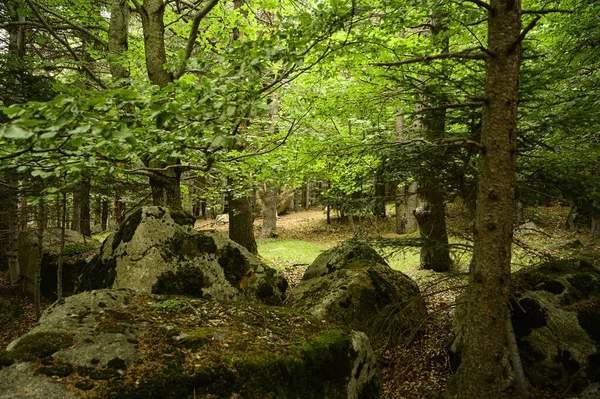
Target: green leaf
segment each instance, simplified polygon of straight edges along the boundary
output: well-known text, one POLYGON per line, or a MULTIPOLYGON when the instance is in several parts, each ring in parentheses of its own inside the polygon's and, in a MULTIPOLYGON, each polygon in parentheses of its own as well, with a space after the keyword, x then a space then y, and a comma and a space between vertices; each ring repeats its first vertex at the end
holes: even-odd
POLYGON ((112 135, 113 138, 120 139, 124 139, 128 138, 132 136, 132 133, 128 128, 124 127, 119 130, 114 131, 112 135))
POLYGON ((4 137, 9 139, 22 140, 31 138, 35 134, 30 131, 15 125, 9 125, 4 128, 3 135, 4 137))

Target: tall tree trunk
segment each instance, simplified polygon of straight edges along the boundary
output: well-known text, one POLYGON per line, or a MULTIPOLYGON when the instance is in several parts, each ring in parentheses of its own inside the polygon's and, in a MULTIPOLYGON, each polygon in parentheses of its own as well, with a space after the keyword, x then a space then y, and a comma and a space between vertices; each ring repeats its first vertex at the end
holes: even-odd
POLYGON ((278 198, 277 193, 277 188, 273 184, 267 183, 269 184, 265 184, 264 191, 263 201, 264 205, 263 216, 263 221, 260 236, 262 238, 270 238, 276 236, 277 208, 277 202, 278 198))
POLYGON ((41 293, 40 289, 41 279, 41 270, 43 258, 43 245, 44 225, 43 221, 45 217, 45 209, 44 198, 41 198, 38 203, 37 210, 38 208, 37 217, 37 233, 38 237, 37 241, 38 247, 38 261, 34 275, 34 304, 36 319, 40 318, 42 313, 41 306, 41 293))
POLYGON ((119 191, 115 190, 114 196, 113 207, 112 219, 115 226, 113 227, 117 230, 122 223, 124 218, 124 213, 123 204, 121 200, 121 195, 119 191))
POLYGON ((229 209, 229 238, 244 247, 253 254, 258 254, 257 246, 253 231, 252 208, 250 198, 246 196, 239 198, 234 198, 231 194, 228 199, 229 209))
MULTIPOLYGON (((376 177, 375 186, 375 199, 373 212, 374 216, 384 219, 386 216, 386 197, 385 199, 386 192, 385 188, 386 188, 385 182, 383 180, 382 173, 377 173, 376 177)), ((384 166, 380 167, 384 169, 384 166)))
POLYGON ((17 187, 18 189, 18 180, 15 176, 11 176, 7 179, 8 187, 2 193, 4 198, 2 200, 3 208, 2 212, 7 216, 1 218, 8 223, 1 222, 0 228, 8 233, 2 237, 2 245, 4 252, 0 254, 6 256, 9 273, 10 283, 11 287, 15 287, 19 285, 20 273, 18 258, 18 246, 19 224, 17 187))
POLYGON ((474 233, 474 251, 467 298, 462 359, 454 379, 453 390, 457 398, 501 398, 503 367, 501 360, 506 341, 506 320, 508 316, 508 305, 514 207, 517 109, 519 80, 521 19, 521 4, 519 0, 490 0, 488 16, 488 49, 485 90, 485 98, 482 117, 482 131, 481 144, 483 148, 479 156, 477 203, 474 233))
POLYGON ((130 17, 130 9, 126 1, 120 0, 112 0, 109 30, 109 39, 108 43, 109 57, 108 55, 109 65, 113 80, 118 81, 126 79, 130 76, 130 71, 128 63, 124 62, 123 58, 128 50, 128 32, 130 17))
POLYGON ((63 273, 64 253, 65 241, 66 219, 67 201, 67 197, 66 192, 62 192, 62 214, 61 227, 60 246, 58 262, 57 271, 57 299, 61 299, 63 296, 63 273))
MULTIPOLYGON (((165 66, 167 62, 164 36, 165 28, 164 24, 165 2, 161 0, 144 0, 140 12, 144 37, 144 45, 146 65, 148 76, 152 83, 161 87, 167 86, 174 78, 173 74, 167 70, 165 66)), ((177 208, 182 208, 180 183, 181 171, 176 167, 168 167, 179 164, 179 160, 173 160, 166 163, 148 159, 145 163, 150 169, 166 169, 162 171, 150 171, 149 180, 152 192, 153 204, 177 208)))
POLYGON ((417 209, 418 201, 417 191, 418 189, 418 184, 415 180, 405 185, 397 187, 396 192, 395 200, 396 216, 396 234, 404 234, 418 227, 417 221, 415 217, 415 210, 417 209))
POLYGON ((81 191, 81 182, 74 187, 72 195, 73 200, 72 201, 71 223, 70 228, 72 230, 81 233, 81 191))
POLYGON ((419 186, 420 198, 419 196, 420 203, 414 214, 419 226, 420 236, 423 241, 420 253, 420 263, 419 268, 441 272, 449 270, 452 264, 449 253, 448 240, 445 217, 445 206, 442 193, 438 189, 436 184, 428 185, 429 181, 425 181, 419 186))
POLYGON ((101 230, 106 232, 108 225, 109 207, 109 203, 107 198, 102 198, 101 203, 101 230))
POLYGON ((91 237, 91 228, 90 205, 90 193, 91 183, 89 177, 83 177, 80 186, 80 211, 79 215, 80 219, 80 233, 86 237, 91 237))
MULTIPOLYGON (((427 160, 428 171, 421 176, 418 189, 419 199, 419 207, 413 212, 419 226, 420 235, 423 240, 421 251, 420 268, 442 272, 450 269, 452 263, 450 258, 445 218, 445 203, 440 172, 445 166, 445 162, 438 154, 427 160)), ((416 127, 421 129, 423 137, 427 140, 433 142, 439 141, 445 136, 446 114, 445 109, 424 112, 422 118, 417 118, 416 127)), ((432 15, 430 19, 430 29, 423 36, 436 35, 443 30, 443 26, 438 15, 432 15)), ((425 86, 423 92, 423 104, 429 106, 436 106, 440 101, 438 93, 433 93, 425 86)))

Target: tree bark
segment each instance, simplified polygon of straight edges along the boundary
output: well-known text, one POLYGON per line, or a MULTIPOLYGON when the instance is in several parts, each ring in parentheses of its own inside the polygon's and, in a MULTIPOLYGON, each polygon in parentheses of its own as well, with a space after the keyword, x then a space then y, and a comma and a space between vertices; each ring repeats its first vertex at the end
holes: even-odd
POLYGON ((417 221, 414 213, 417 208, 418 202, 417 192, 418 186, 418 182, 414 181, 406 185, 397 187, 396 192, 396 200, 395 204, 396 212, 396 234, 404 234, 418 227, 417 221))
POLYGON ((228 199, 229 207, 229 238, 244 247, 253 254, 258 254, 256 241, 254 236, 252 214, 252 208, 249 197, 245 196, 240 198, 235 198, 230 194, 228 199))
POLYGON ((419 226, 420 236, 423 242, 420 253, 420 263, 419 268, 441 272, 448 271, 452 264, 449 252, 448 240, 445 217, 445 206, 443 198, 443 194, 438 191, 436 185, 428 186, 423 184, 419 187, 420 195, 420 202, 419 207, 415 209, 414 214, 419 226))
POLYGON ((511 251, 514 215, 516 139, 519 67, 520 63, 521 5, 520 0, 491 0, 488 15, 488 50, 485 89, 485 99, 482 117, 482 150, 479 158, 476 218, 474 232, 474 250, 467 299, 463 347, 460 365, 455 376, 451 391, 458 398, 500 398, 503 379, 503 366, 501 361, 506 341, 506 320, 508 315, 511 251))
POLYGON ((91 237, 91 228, 90 205, 90 195, 91 183, 89 177, 83 177, 80 186, 80 211, 79 215, 80 219, 80 233, 86 237, 91 237))
POLYGON ((41 294, 40 290, 41 276, 41 271, 43 256, 43 245, 44 225, 43 221, 45 217, 45 207, 44 200, 45 199, 41 198, 38 203, 37 221, 38 247, 39 254, 38 255, 38 263, 35 270, 34 277, 34 305, 36 317, 37 321, 41 316, 42 312, 41 307, 41 294))
POLYGON ((74 188, 72 195, 73 200, 72 201, 72 213, 70 229, 77 232, 81 232, 81 192, 82 192, 80 184, 77 184, 74 188))
POLYGON ((108 60, 113 80, 118 81, 130 77, 130 72, 128 63, 124 62, 123 57, 128 50, 128 30, 130 18, 130 9, 126 2, 122 0, 112 0, 110 20, 109 31, 109 38, 108 45, 109 55, 108 60))
POLYGON ((386 196, 385 183, 380 173, 378 173, 376 177, 375 186, 375 199, 373 211, 374 215, 379 218, 385 219, 386 215, 386 201, 385 194, 386 196))
POLYGON ((67 199, 66 192, 63 192, 62 197, 62 215, 61 226, 60 249, 58 261, 57 272, 57 299, 61 299, 63 296, 63 273, 64 253, 65 241, 66 219, 67 199))
POLYGON ((101 207, 101 229, 102 231, 106 231, 108 226, 109 206, 108 199, 106 198, 102 198, 101 207))
POLYGON ((263 218, 263 222, 260 235, 261 238, 270 238, 276 236, 277 208, 277 199, 278 201, 277 192, 277 188, 273 184, 267 183, 269 184, 265 184, 263 201, 264 203, 263 218))

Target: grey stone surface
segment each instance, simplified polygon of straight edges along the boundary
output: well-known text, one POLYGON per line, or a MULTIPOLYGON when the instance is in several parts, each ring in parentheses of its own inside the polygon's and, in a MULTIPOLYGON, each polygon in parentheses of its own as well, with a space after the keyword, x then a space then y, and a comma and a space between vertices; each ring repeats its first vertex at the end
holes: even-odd
POLYGON ((426 309, 415 282, 401 272, 394 270, 370 247, 363 243, 350 241, 323 253, 308 267, 302 280, 292 291, 287 300, 289 305, 314 315, 320 319, 365 332, 373 338, 379 331, 388 333, 414 327, 426 316, 426 309))
POLYGON ((11 366, 0 369, 0 399, 64 399, 77 398, 78 396, 59 383, 49 378, 35 374, 32 364, 28 363, 16 363, 11 366))

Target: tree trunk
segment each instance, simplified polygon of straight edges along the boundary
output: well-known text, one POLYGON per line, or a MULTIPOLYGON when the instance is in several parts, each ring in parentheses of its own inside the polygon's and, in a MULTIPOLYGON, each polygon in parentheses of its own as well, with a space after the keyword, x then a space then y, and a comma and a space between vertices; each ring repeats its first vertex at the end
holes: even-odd
POLYGON ((62 214, 61 227, 60 248, 58 261, 57 272, 57 299, 61 299, 63 296, 63 271, 64 255, 65 239, 66 221, 66 217, 67 199, 66 192, 63 192, 62 197, 62 214))
POLYGON ((114 196, 112 218, 114 225, 114 229, 117 230, 123 221, 124 217, 124 211, 122 202, 120 192, 116 190, 114 196))
POLYGON ((396 212, 396 234, 404 234, 418 227, 417 221, 414 213, 417 208, 418 202, 417 192, 418 186, 418 182, 414 181, 407 185, 401 186, 396 189, 396 200, 395 204, 396 212))
POLYGON ((427 186, 424 181, 419 188, 420 196, 420 202, 419 207, 415 209, 414 215, 418 223, 421 238, 423 242, 420 253, 420 263, 419 268, 441 272, 448 271, 452 264, 449 252, 448 240, 445 217, 445 206, 442 193, 440 193, 436 185, 427 186))
POLYGON ((77 184, 74 188, 72 195, 73 200, 72 201, 72 213, 70 229, 77 232, 81 232, 81 192, 82 192, 80 184, 77 184))
POLYGON ((2 205, 4 215, 7 215, 1 219, 8 223, 0 222, 0 227, 2 230, 2 248, 4 253, 0 252, 0 256, 6 257, 11 287, 15 287, 19 285, 20 273, 18 258, 18 240, 19 230, 18 199, 17 191, 18 183, 18 179, 11 175, 8 179, 8 187, 2 190, 2 205))
POLYGON ((375 199, 373 211, 374 216, 380 218, 385 219, 386 215, 386 201, 385 194, 386 196, 385 183, 380 173, 378 173, 376 177, 375 186, 375 199))
POLYGON ((113 80, 118 81, 127 79, 130 75, 129 65, 121 59, 126 53, 128 49, 128 30, 130 18, 130 9, 126 2, 122 0, 112 0, 110 20, 108 48, 109 52, 108 60, 113 80))
POLYGON ((45 199, 41 198, 38 203, 37 221, 38 245, 38 262, 35 270, 34 277, 34 305, 36 317, 37 321, 41 316, 42 312, 41 307, 41 294, 40 290, 41 276, 41 271, 43 256, 43 245, 44 225, 43 221, 45 217, 45 207, 44 200, 45 199))
POLYGON ((276 236, 277 208, 277 188, 272 184, 265 184, 263 201, 264 203, 263 218, 263 222, 260 235, 261 238, 270 238, 276 236))
POLYGON ((79 215, 80 219, 80 230, 81 234, 87 237, 91 237, 91 229, 90 206, 90 193, 91 185, 89 177, 83 177, 80 186, 80 211, 79 215))
POLYGON ((452 390, 457 398, 501 398, 503 367, 501 360, 506 341, 506 320, 508 316, 508 302, 510 278, 511 249, 514 215, 516 136, 519 67, 520 63, 521 5, 520 0, 491 0, 488 15, 488 49, 485 90, 485 98, 482 117, 481 151, 478 168, 478 183, 476 217, 474 232, 474 251, 467 298, 463 348, 460 365, 455 376, 452 390))
MULTIPOLYGON (((167 86, 174 78, 173 74, 167 70, 165 66, 167 62, 164 35, 165 28, 164 23, 165 3, 161 0, 144 0, 140 12, 144 37, 144 46, 146 65, 148 76, 152 83, 161 87, 167 86)), ((180 182, 181 172, 176 166, 160 171, 152 171, 149 180, 154 205, 181 208, 181 195, 180 182)), ((163 169, 170 166, 179 164, 179 159, 166 163, 158 162, 150 159, 146 161, 146 166, 155 169, 163 169)))
POLYGON ((102 198, 101 207, 101 229, 102 231, 106 231, 108 226, 109 206, 108 199, 106 198, 102 198))
POLYGON ((252 209, 249 196, 245 196, 240 198, 234 198, 231 194, 228 199, 229 207, 229 238, 244 247, 253 254, 258 254, 256 241, 254 235, 253 226, 252 209))

